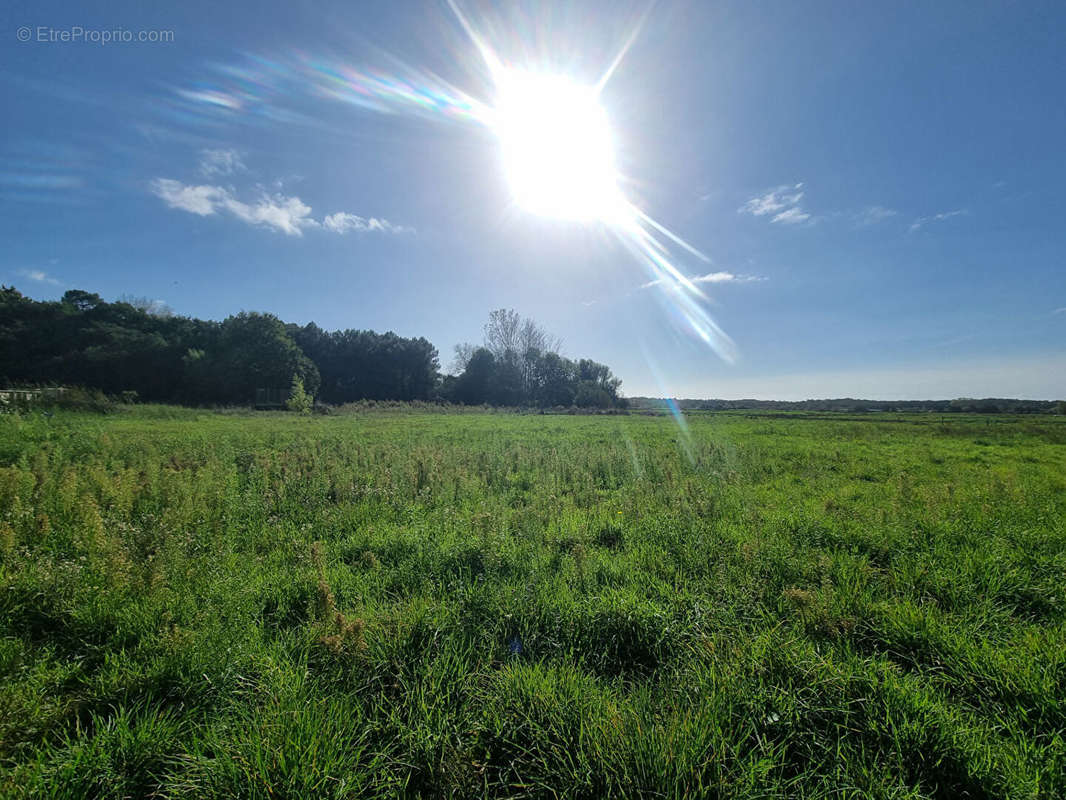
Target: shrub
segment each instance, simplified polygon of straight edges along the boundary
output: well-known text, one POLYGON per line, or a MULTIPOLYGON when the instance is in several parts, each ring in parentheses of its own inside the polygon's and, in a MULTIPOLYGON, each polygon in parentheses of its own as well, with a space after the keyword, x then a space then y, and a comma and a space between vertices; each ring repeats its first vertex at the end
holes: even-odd
POLYGON ((288 399, 286 401, 286 408, 291 411, 306 414, 310 414, 313 404, 313 398, 305 391, 302 379, 298 376, 294 374, 288 399))

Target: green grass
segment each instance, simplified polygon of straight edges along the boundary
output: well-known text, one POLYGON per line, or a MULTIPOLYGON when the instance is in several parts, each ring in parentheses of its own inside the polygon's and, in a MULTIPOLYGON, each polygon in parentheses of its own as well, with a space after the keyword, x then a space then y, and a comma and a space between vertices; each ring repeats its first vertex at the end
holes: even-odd
POLYGON ((0 795, 16 797, 722 797, 1049 798, 1066 796, 1066 421, 1054 418, 692 414, 686 437, 670 418, 373 412, 323 417, 210 413, 145 406, 113 417, 73 413, 5 415, 0 423, 0 795))

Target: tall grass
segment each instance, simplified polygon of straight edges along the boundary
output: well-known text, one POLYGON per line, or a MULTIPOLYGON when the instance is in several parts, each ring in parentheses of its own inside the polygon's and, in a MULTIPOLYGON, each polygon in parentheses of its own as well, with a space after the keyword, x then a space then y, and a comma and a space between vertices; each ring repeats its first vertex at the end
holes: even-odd
POLYGON ((879 797, 1066 797, 1066 424, 1056 420, 911 417, 830 418, 690 414, 688 439, 668 418, 406 413, 367 410, 330 416, 238 415, 144 406, 107 416, 61 411, 0 416, 0 795, 16 797, 879 797))

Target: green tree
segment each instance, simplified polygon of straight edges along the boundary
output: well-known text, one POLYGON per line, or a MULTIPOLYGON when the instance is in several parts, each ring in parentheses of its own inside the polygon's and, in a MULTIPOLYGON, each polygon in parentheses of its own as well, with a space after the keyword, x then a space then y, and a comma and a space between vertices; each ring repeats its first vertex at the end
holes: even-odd
POLYGON ((306 414, 310 413, 314 399, 305 391, 304 385, 302 380, 298 375, 293 374, 289 395, 286 401, 286 408, 290 411, 306 414))
POLYGON ((226 377, 225 399, 231 403, 252 403, 257 388, 281 388, 289 385, 294 374, 301 378, 306 390, 313 394, 318 391, 319 373, 314 363, 305 355, 288 334, 283 322, 274 315, 244 312, 226 319, 221 330, 219 359, 226 377))
POLYGON ((456 345, 455 367, 461 373, 442 387, 442 396, 467 404, 490 403, 495 405, 548 407, 573 405, 604 408, 625 406, 626 401, 619 396, 620 381, 607 366, 588 359, 575 362, 558 354, 560 342, 532 320, 523 318, 514 310, 498 309, 491 312, 484 328, 484 345, 479 348, 469 344, 456 345))
POLYGON ((454 396, 457 401, 469 405, 473 405, 491 402, 491 397, 496 370, 496 361, 492 353, 484 348, 478 348, 472 355, 462 375, 457 379, 454 389, 454 396))
POLYGON ((87 292, 82 290, 72 289, 65 292, 60 302, 71 307, 80 312, 90 311, 104 304, 104 302, 99 294, 87 292))
POLYGON ((534 398, 536 405, 543 407, 560 406, 569 406, 574 404, 576 392, 576 364, 554 352, 548 352, 539 357, 536 364, 534 383, 534 398))

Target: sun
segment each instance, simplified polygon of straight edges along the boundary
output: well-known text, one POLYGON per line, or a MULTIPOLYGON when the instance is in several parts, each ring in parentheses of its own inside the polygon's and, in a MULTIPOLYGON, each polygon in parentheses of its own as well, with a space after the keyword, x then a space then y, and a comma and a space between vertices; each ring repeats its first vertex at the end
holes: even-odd
POLYGON ((505 173, 517 204, 528 212, 552 218, 580 221, 618 222, 627 215, 628 206, 621 192, 615 162, 614 141, 607 114, 601 106, 596 88, 581 85, 564 76, 507 69, 497 74, 497 95, 492 126, 500 142, 505 173))

